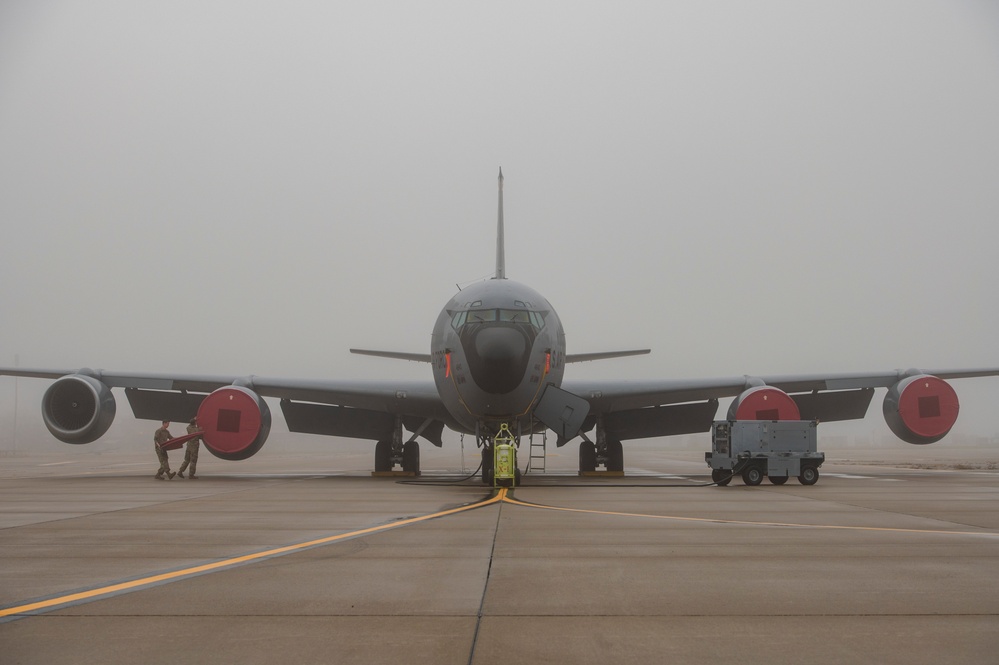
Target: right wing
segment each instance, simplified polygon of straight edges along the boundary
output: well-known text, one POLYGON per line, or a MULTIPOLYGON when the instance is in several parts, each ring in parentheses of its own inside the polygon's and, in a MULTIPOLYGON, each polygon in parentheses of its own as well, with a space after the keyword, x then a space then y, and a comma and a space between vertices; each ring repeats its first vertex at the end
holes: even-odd
POLYGON ((796 403, 802 419, 828 421, 859 419, 865 416, 876 388, 892 388, 911 377, 928 375, 942 380, 999 375, 999 368, 977 368, 979 369, 899 370, 884 372, 792 375, 742 376, 685 380, 638 381, 564 381, 561 388, 587 400, 590 408, 584 431, 590 430, 599 419, 609 437, 621 440, 696 433, 708 431, 717 415, 718 399, 738 396, 753 388, 767 386, 783 391, 796 403))
POLYGON ((565 363, 574 363, 631 356, 639 355, 643 355, 651 353, 651 349, 641 349, 637 350, 632 350, 588 353, 566 354, 565 363))

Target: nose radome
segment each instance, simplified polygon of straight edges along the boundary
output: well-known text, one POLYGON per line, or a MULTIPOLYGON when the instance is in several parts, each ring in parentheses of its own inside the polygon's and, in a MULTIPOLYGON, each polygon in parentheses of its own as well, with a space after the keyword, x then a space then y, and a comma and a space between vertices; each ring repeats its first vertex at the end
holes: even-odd
POLYGON ((523 335, 516 329, 507 327, 496 327, 484 329, 475 337, 475 349, 477 356, 487 363, 495 363, 514 362, 522 358, 526 350, 526 341, 523 335))
POLYGON ((503 325, 484 327, 479 329, 466 347, 466 357, 473 380, 484 391, 494 394, 507 394, 515 390, 524 379, 529 361, 529 350, 528 341, 524 334, 515 327, 503 325))

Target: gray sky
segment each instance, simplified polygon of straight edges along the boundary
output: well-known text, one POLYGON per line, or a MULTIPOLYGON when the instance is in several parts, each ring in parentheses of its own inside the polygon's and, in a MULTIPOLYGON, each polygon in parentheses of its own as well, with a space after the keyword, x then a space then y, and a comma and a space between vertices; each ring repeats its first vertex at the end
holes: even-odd
MULTIPOLYGON (((999 366, 999 261, 999 12, 993 2, 385 2, 63 1, 9 0, 0 5, 0 220, 5 251, 0 267, 0 363, 27 366, 316 377, 431 378, 424 365, 348 355, 351 346, 425 352, 436 314, 457 287, 493 274, 497 167, 506 175, 507 276, 535 287, 552 302, 566 325, 570 353, 651 346, 654 355, 570 367, 570 377, 641 378, 999 366)), ((993 435, 999 378, 954 382, 963 403, 957 431, 993 435)), ((863 426, 885 432, 878 395, 863 426)), ((38 420, 38 404, 21 393, 20 414, 38 420)), ((0 400, 10 404, 14 380, 1 379, 0 400)), ((122 397, 119 420, 132 420, 122 397)))

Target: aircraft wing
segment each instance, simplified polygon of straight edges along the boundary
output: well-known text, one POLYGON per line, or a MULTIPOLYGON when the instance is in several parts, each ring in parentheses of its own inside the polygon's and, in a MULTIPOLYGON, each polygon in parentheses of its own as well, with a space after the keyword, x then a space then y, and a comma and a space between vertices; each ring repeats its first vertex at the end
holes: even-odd
POLYGON ((623 381, 614 382, 590 380, 564 381, 561 388, 587 400, 590 408, 584 431, 590 429, 597 418, 602 418, 607 434, 620 440, 702 432, 707 431, 717 416, 718 399, 734 397, 755 386, 769 386, 788 393, 798 405, 802 418, 826 421, 858 419, 865 416, 875 388, 890 388, 908 377, 926 374, 942 379, 956 379, 999 375, 999 367, 978 369, 898 370, 883 372, 798 375, 742 376, 687 380, 623 381))
POLYGON ((244 376, 132 373, 82 369, 67 369, 61 370, 0 367, 0 375, 55 379, 74 374, 91 375, 110 387, 173 391, 209 392, 228 385, 242 385, 250 387, 260 395, 285 399, 297 399, 321 403, 360 408, 383 409, 394 412, 414 411, 431 415, 444 415, 444 411, 433 382, 345 381, 274 378, 250 375, 244 376))
POLYGON ((592 409, 599 413, 688 402, 703 399, 733 397, 749 387, 766 384, 787 392, 824 391, 885 387, 890 387, 906 376, 918 374, 928 374, 943 379, 969 378, 999 375, 999 368, 980 369, 910 370, 905 371, 895 370, 888 372, 825 374, 817 375, 782 375, 742 376, 702 379, 635 381, 563 381, 562 388, 587 399, 592 409))
POLYGON ((589 401, 591 413, 600 414, 635 409, 681 403, 714 398, 735 396, 747 387, 747 376, 724 378, 691 380, 633 381, 589 381, 569 380, 563 381, 562 388, 589 401))
POLYGON ((300 380, 258 377, 253 377, 253 387, 264 396, 380 411, 401 415, 415 415, 445 420, 449 417, 432 381, 416 382, 300 380))
POLYGON ((124 388, 135 417, 142 419, 181 421, 190 420, 207 394, 227 386, 241 386, 260 396, 279 398, 290 431, 380 440, 390 436, 397 417, 410 431, 417 432, 440 447, 440 434, 450 419, 432 381, 408 382, 288 379, 258 376, 212 376, 176 374, 131 373, 84 369, 35 369, 0 367, 0 375, 54 379, 70 376, 92 377, 109 388, 124 388))

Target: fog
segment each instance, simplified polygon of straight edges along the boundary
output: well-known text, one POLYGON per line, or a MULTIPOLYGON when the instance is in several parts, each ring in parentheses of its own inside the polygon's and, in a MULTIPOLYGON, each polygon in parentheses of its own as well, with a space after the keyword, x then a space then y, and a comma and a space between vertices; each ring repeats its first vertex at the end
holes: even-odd
MULTIPOLYGON (((566 325, 570 353, 650 347, 652 355, 571 366, 566 377, 663 378, 999 366, 999 261, 999 9, 990 2, 460 2, 79 2, 11 0, 0 5, 0 219, 4 249, 0 270, 0 366, 328 378, 431 379, 423 364, 349 355, 350 346, 426 353, 435 316, 457 288, 493 275, 497 169, 505 174, 506 273, 546 295, 566 325)), ((48 382, 0 377, 0 449, 61 446, 43 431, 38 400, 48 382)), ((995 438, 999 378, 954 381, 963 406, 954 436, 995 438)), ((835 436, 887 437, 878 394, 863 422, 828 425, 835 436)), ((134 421, 122 395, 111 437, 152 429, 134 421)), ((274 436, 290 438, 276 408, 274 436)))

